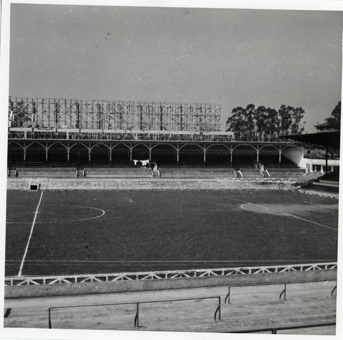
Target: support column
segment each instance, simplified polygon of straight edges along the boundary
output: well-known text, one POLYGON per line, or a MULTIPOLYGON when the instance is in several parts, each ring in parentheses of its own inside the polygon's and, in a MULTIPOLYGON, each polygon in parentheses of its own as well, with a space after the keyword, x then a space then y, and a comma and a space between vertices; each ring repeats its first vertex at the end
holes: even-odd
POLYGON ((88 151, 89 161, 91 161, 91 148, 89 148, 88 151))
POLYGON ((281 158, 282 150, 283 149, 279 148, 279 167, 281 167, 281 158))
POLYGON ((46 148, 45 146, 46 156, 46 163, 48 160, 48 152, 49 148, 47 144, 47 141, 46 143, 46 148))
POLYGON ((325 151, 326 151, 325 155, 325 159, 326 169, 325 173, 327 176, 328 170, 328 148, 326 145, 325 151))
POLYGON ((205 148, 203 149, 204 153, 204 165, 206 168, 206 153, 207 149, 205 148))
POLYGON ((151 161, 151 157, 152 151, 151 147, 149 147, 149 161, 151 161))
POLYGON ((130 158, 130 162, 132 162, 133 154, 133 150, 132 145, 131 143, 129 148, 130 158))
POLYGON ((256 151, 257 153, 257 162, 259 162, 259 151, 258 147, 256 151))
POLYGON ((23 155, 23 159, 25 162, 26 158, 26 141, 24 141, 23 152, 24 150, 23 155))
POLYGON ((179 166, 179 153, 180 151, 178 143, 177 145, 176 151, 177 153, 177 166, 179 166))

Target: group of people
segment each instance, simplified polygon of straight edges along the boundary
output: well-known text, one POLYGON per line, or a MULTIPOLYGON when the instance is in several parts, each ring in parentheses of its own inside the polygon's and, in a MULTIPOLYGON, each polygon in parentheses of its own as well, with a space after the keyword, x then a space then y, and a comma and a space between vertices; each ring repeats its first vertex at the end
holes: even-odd
POLYGON ((135 166, 140 165, 141 165, 144 167, 149 167, 151 170, 152 177, 159 176, 157 177, 161 177, 161 172, 157 162, 156 161, 156 160, 151 161, 149 160, 133 160, 135 166))

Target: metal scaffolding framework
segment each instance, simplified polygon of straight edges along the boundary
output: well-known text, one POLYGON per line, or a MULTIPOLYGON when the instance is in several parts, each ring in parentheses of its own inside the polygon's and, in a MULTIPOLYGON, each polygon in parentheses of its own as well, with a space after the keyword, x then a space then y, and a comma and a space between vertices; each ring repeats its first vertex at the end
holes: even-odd
POLYGON ((155 102, 144 102, 97 100, 91 100, 39 98, 15 98, 9 97, 8 115, 10 128, 68 129, 97 130, 105 130, 114 131, 118 130, 133 131, 178 131, 201 132, 213 132, 220 131, 221 104, 193 103, 155 102))

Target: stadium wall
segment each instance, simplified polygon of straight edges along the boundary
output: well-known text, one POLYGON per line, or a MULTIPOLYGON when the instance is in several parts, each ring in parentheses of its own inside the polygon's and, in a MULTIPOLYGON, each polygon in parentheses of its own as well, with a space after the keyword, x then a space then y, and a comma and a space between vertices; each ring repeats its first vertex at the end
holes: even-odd
POLYGON ((291 189, 296 180, 272 179, 257 179, 246 180, 218 178, 208 179, 201 179, 191 178, 185 179, 177 178, 173 179, 159 178, 93 178, 36 178, 7 178, 7 190, 29 190, 32 185, 37 186, 37 190, 143 190, 188 189, 255 189, 291 189))
POLYGON ((22 298, 79 295, 96 294, 159 290, 193 288, 236 285, 274 284, 319 282, 322 281, 333 281, 337 280, 337 269, 330 269, 328 270, 292 271, 286 272, 239 275, 220 276, 214 277, 165 279, 128 281, 79 283, 43 285, 35 285, 5 286, 5 298, 22 298))

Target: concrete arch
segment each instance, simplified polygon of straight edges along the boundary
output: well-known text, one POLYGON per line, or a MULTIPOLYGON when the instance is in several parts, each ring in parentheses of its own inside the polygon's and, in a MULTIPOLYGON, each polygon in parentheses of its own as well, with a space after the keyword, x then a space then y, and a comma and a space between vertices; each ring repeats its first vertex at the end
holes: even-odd
POLYGON ((183 144, 183 145, 179 147, 179 151, 180 150, 186 147, 192 146, 196 146, 203 150, 206 149, 199 144, 197 143, 186 143, 188 144, 183 144))
POLYGON ((46 160, 47 149, 46 146, 41 143, 37 141, 35 141, 28 144, 29 145, 24 145, 24 161, 29 162, 38 163, 45 162, 46 160))
POLYGON ((110 161, 111 150, 109 145, 107 145, 101 142, 99 142, 89 147, 88 154, 88 161, 97 164, 108 164, 110 161))
POLYGON ((38 145, 44 147, 42 148, 46 149, 46 145, 44 145, 41 143, 37 141, 34 141, 30 143, 25 146, 26 150, 27 149, 33 145, 38 144, 38 145))
POLYGON ((75 163, 77 163, 79 166, 89 161, 89 149, 84 143, 78 142, 76 142, 71 145, 68 143, 67 153, 68 155, 68 161, 75 163))
POLYGON ((24 145, 22 145, 22 143, 17 142, 19 141, 9 141, 7 145, 9 146, 15 144, 16 144, 22 148, 24 149, 24 145))
POLYGON ((212 144, 207 147, 206 150, 206 165, 211 166, 226 167, 231 165, 231 149, 227 148, 225 144, 219 143, 215 143, 217 144, 212 144))
POLYGON ((134 159, 135 160, 147 160, 147 159, 151 160, 151 147, 150 147, 144 143, 139 143, 132 146, 132 150, 131 161, 134 159))
POLYGON ((152 144, 151 149, 153 149, 158 146, 162 145, 166 145, 170 146, 176 150, 180 149, 179 148, 178 145, 176 146, 170 143, 157 143, 153 145, 152 144))
POLYGON ((206 164, 206 149, 200 145, 196 143, 188 143, 181 146, 178 151, 178 163, 181 165, 189 166, 198 165, 202 165, 206 164), (198 152, 200 148, 204 152, 198 152))
POLYGON ((121 142, 117 143, 114 145, 110 147, 113 149, 121 145, 126 147, 126 148, 130 149, 130 146, 125 143, 121 142))
POLYGON ((132 149, 133 149, 139 146, 143 146, 147 148, 148 149, 152 148, 144 143, 138 143, 134 145, 133 144, 132 149))
POLYGON ((158 145, 154 145, 151 149, 151 160, 155 160, 160 166, 167 165, 177 165, 177 156, 178 150, 174 145, 167 143, 169 144, 163 143, 159 143, 158 145))
POLYGON ((66 145, 62 143, 58 142, 55 142, 47 146, 46 153, 46 161, 59 163, 60 162, 68 162, 68 149, 66 145))
POLYGON ((242 144, 238 144, 231 148, 230 162, 233 167, 252 167, 254 163, 258 160, 258 149, 251 144, 245 143, 240 143, 242 144))
POLYGON ((7 156, 7 162, 9 165, 24 161, 25 157, 25 149, 23 145, 15 141, 13 142, 8 143, 7 156))
POLYGON ((54 142, 46 147, 49 149, 53 146, 59 144, 65 148, 67 151, 68 148, 65 144, 65 143, 60 142, 56 141, 58 142, 54 142))
POLYGON ((103 146, 109 149, 110 151, 111 147, 112 146, 105 144, 107 143, 102 142, 98 142, 93 145, 91 146, 90 147, 91 150, 96 147, 99 146, 103 146))
POLYGON ((111 164, 118 165, 125 164, 130 164, 130 158, 132 154, 132 148, 127 143, 119 142, 114 145, 110 145, 109 161, 111 164))

